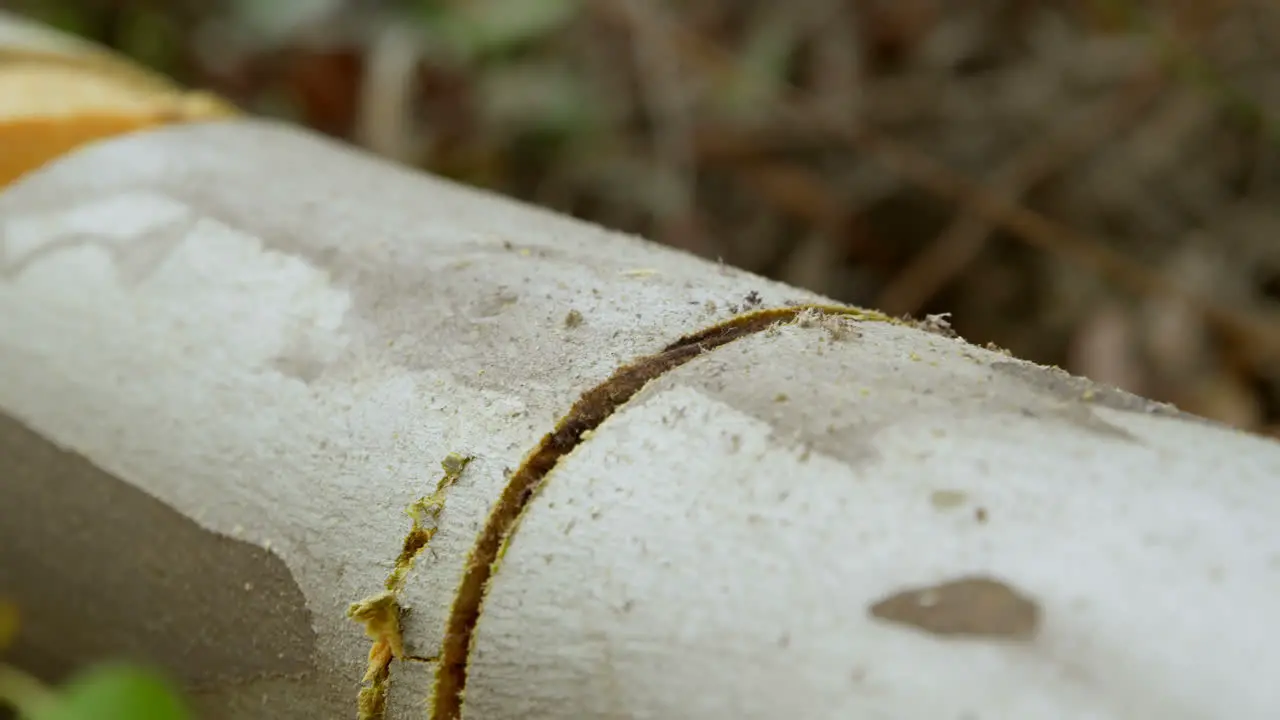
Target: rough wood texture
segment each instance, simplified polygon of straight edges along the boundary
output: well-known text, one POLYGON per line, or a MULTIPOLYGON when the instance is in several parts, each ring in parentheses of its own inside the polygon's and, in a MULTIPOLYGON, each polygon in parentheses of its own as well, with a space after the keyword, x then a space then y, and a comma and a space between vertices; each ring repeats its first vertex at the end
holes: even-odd
POLYGON ((1169 409, 866 312, 800 310, 825 299, 633 239, 384 164, 288 127, 243 120, 159 129, 80 150, 0 193, 0 590, 29 610, 16 660, 50 677, 85 659, 124 654, 161 662, 185 681, 209 718, 342 718, 364 712, 394 718, 664 718, 1266 718, 1280 705, 1280 629, 1273 617, 1280 586, 1280 445, 1179 416, 1169 409))

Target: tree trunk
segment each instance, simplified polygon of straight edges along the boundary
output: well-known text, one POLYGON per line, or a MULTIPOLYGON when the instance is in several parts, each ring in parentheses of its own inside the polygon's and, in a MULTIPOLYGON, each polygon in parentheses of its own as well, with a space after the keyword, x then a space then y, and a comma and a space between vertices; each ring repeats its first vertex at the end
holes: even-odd
POLYGON ((615 233, 387 164, 291 127, 242 119, 151 130, 82 148, 0 192, 0 591, 26 611, 13 661, 52 680, 88 660, 125 656, 156 663, 180 678, 205 718, 814 718, 1269 718, 1280 705, 1280 628, 1274 610, 1280 591, 1280 446, 949 337, 939 322, 903 323, 615 233))

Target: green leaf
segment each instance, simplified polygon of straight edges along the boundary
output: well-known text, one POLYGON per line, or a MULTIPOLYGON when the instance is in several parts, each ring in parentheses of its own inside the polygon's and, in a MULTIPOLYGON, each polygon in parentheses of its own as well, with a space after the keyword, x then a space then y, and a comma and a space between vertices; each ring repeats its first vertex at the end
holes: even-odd
POLYGON ((427 3, 420 12, 419 19, 431 40, 448 48, 466 63, 476 63, 509 53, 558 32, 568 25, 581 10, 581 0, 467 0, 447 5, 427 3))
POLYGON ((712 87, 711 98, 718 110, 733 118, 743 118, 758 115, 760 109, 776 105, 786 90, 786 76, 788 63, 800 39, 800 29, 791 12, 781 7, 765 6, 760 13, 754 18, 743 47, 736 60, 734 71, 723 82, 712 87))
POLYGON ((326 18, 333 17, 343 5, 343 0, 279 0, 272 2, 261 0, 232 0, 224 5, 236 30, 246 31, 256 39, 277 43, 286 42, 295 35, 298 31, 326 18))
POLYGON ((474 0, 462 6, 468 11, 466 18, 470 25, 477 51, 484 54, 504 51, 514 46, 534 41, 560 30, 580 11, 580 3, 576 0, 524 0, 518 3, 507 0, 474 0))
POLYGON ((19 622, 19 616, 16 604, 0 598, 0 650, 6 649, 15 639, 17 635, 19 622))
POLYGON ((585 134, 600 126, 601 119, 597 106, 580 73, 564 62, 525 62, 494 67, 480 77, 479 95, 482 112, 487 121, 505 134, 511 135, 531 132, 561 137, 585 134))
POLYGON ((177 693, 166 678, 148 669, 126 664, 107 664, 90 669, 73 679, 59 691, 58 702, 31 716, 30 720, 191 720, 191 716, 177 693))

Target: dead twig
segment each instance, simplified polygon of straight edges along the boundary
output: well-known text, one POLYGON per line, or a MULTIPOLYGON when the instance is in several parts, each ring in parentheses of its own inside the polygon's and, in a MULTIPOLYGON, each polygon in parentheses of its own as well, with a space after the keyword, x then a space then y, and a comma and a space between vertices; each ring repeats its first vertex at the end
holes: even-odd
POLYGON ((908 146, 865 129, 834 131, 872 152, 877 159, 931 193, 968 207, 971 211, 1008 230, 1024 242, 1060 256, 1134 292, 1147 295, 1163 295, 1180 299, 1197 308, 1212 325, 1241 350, 1243 355, 1260 366, 1280 358, 1280 325, 1250 313, 1222 306, 1189 290, 1160 273, 1149 269, 1092 238, 1074 231, 970 181, 958 172, 908 146))
POLYGON ((692 145, 692 122, 685 79, 681 75, 681 57, 671 43, 673 23, 657 5, 643 0, 611 0, 616 19, 623 21, 632 35, 636 67, 643 97, 653 124, 654 148, 667 176, 664 185, 671 191, 663 194, 664 205, 657 209, 658 221, 665 223, 687 221, 693 214, 695 203, 695 163, 692 145))
MULTIPOLYGON (((1151 70, 1144 70, 1117 93, 1062 119, 1048 131, 1047 136, 1021 149, 994 172, 988 183, 994 193, 1007 202, 1015 202, 1030 189, 1075 157, 1088 151, 1119 132, 1140 116, 1164 85, 1151 70)), ((912 262, 895 277, 880 294, 876 307, 892 315, 915 314, 980 255, 996 225, 990 219, 967 208, 962 208, 947 229, 915 256, 912 262)))
MULTIPOLYGON (((1153 271, 1091 237, 1056 222, 966 178, 963 174, 911 147, 863 125, 831 124, 814 126, 803 99, 794 95, 775 109, 780 117, 805 129, 851 145, 932 194, 966 207, 968 211, 1007 231, 1029 245, 1057 255, 1137 294, 1173 296, 1193 305, 1245 357, 1260 367, 1280 360, 1280 326, 1255 314, 1225 307, 1179 285, 1160 273, 1153 271)), ((718 46, 686 28, 673 26, 674 47, 686 57, 690 65, 720 76, 732 72, 732 59, 718 46)))

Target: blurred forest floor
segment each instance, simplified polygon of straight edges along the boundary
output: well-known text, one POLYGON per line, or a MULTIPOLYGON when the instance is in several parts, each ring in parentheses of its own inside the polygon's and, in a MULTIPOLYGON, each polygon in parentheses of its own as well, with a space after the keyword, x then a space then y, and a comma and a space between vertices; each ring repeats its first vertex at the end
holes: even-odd
POLYGON ((191 86, 210 88, 257 114, 288 119, 413 165, 896 315, 945 313, 962 336, 1178 405, 1191 412, 1280 438, 1280 1, 1276 0, 686 0, 0 0, 2 6, 106 44, 191 86))

